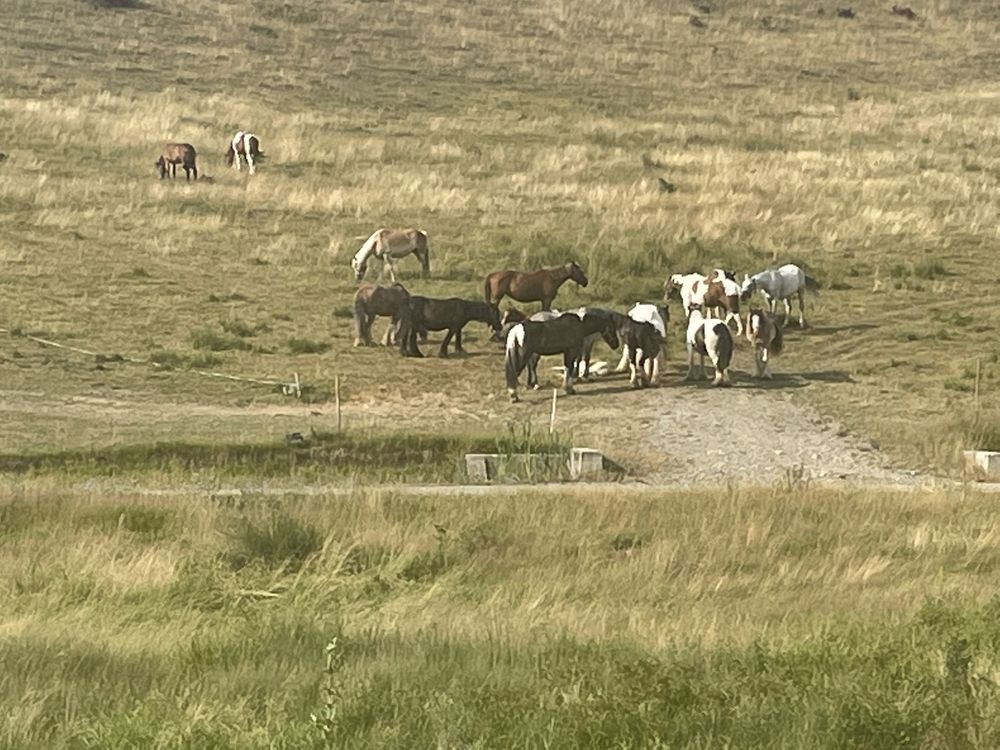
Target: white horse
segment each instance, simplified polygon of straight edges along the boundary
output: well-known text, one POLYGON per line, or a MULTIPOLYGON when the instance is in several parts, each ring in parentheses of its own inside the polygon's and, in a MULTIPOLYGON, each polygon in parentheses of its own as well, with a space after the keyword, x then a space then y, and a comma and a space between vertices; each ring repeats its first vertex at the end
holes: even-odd
POLYGON ((251 175, 255 174, 256 169, 255 165, 257 161, 263 158, 263 154, 260 150, 260 140, 255 134, 238 131, 232 139, 225 155, 226 164, 241 172, 242 159, 246 160, 251 175))
POLYGON ((806 325, 804 314, 804 294, 806 290, 817 293, 818 283, 795 264, 787 264, 775 269, 769 269, 750 276, 745 276, 741 288, 741 298, 746 301, 755 291, 761 291, 771 313, 775 314, 777 301, 783 301, 786 321, 790 317, 791 311, 790 297, 797 295, 799 303, 799 324, 803 329, 806 325))
MULTIPOLYGON (((662 342, 666 340, 666 322, 670 317, 665 309, 661 312, 660 308, 653 304, 637 303, 628 311, 627 316, 634 321, 652 324, 661 339, 661 345, 654 354, 646 353, 649 357, 646 361, 646 380, 651 383, 657 384, 663 359, 662 342)), ((623 372, 631 366, 631 353, 627 344, 623 340, 622 349, 622 356, 616 368, 616 372, 623 372)), ((636 373, 632 373, 633 381, 636 373)))
POLYGON ((699 306, 694 305, 689 312, 686 340, 688 356, 688 369, 686 380, 696 379, 694 372, 694 358, 696 352, 700 357, 700 379, 705 378, 704 359, 706 355, 711 359, 716 373, 712 383, 715 387, 729 385, 729 377, 728 370, 732 360, 734 344, 729 328, 723 321, 705 318, 699 306))
POLYGON ((364 243, 351 261, 358 282, 364 279, 369 259, 373 257, 382 263, 379 278, 384 274, 385 264, 388 263, 390 276, 393 282, 396 283, 395 261, 412 253, 417 256, 421 263, 423 278, 430 275, 430 267, 428 238, 426 232, 412 228, 391 230, 382 228, 375 231, 364 243))
POLYGON ((781 328, 771 314, 765 311, 757 309, 751 309, 747 315, 746 336, 754 350, 757 378, 771 379, 772 375, 769 367, 769 358, 780 355, 783 347, 783 336, 781 328))

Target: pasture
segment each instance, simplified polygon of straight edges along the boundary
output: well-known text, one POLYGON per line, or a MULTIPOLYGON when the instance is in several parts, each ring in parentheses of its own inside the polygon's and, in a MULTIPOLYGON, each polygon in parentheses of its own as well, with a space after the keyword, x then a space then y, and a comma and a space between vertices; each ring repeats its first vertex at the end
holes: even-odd
MULTIPOLYGON (((911 21, 872 1, 839 18, 834 4, 789 2, 668 4, 629 0, 530 3, 260 0, 248 6, 213 0, 10 0, 0 28, 0 494, 0 555, 11 574, 0 588, 0 699, 5 747, 888 747, 994 747, 995 531, 990 500, 958 489, 914 492, 811 486, 811 477, 905 484, 900 468, 957 477, 961 448, 1000 447, 1000 321, 994 257, 1000 238, 1000 87, 995 79, 1000 10, 986 3, 928 0, 911 21), (753 351, 738 339, 729 390, 684 384, 683 313, 673 302, 662 387, 633 392, 623 375, 579 384, 577 395, 560 399, 556 438, 547 438, 549 388, 508 403, 501 350, 479 322, 464 329, 465 356, 404 358, 394 348, 352 346, 353 255, 377 228, 414 227, 428 232, 430 279, 412 255, 397 261, 396 274, 413 295, 481 299, 488 272, 579 263, 590 284, 562 286, 552 306, 594 305, 624 311, 637 302, 660 302, 668 275, 721 267, 743 274, 796 262, 822 285, 806 302, 807 329, 789 326, 769 383, 752 382, 753 351), (689 485, 636 496, 565 488, 553 494, 418 498, 354 485, 453 481, 455 454, 485 447, 548 449, 569 443, 600 448, 643 480, 689 485), (196 146, 199 180, 159 179, 154 164, 168 141, 196 146), (239 130, 256 133, 265 156, 252 175, 226 166, 225 151, 239 130), (214 505, 212 489, 250 487, 245 507, 214 505), (333 392, 339 377, 345 430, 337 435, 333 392), (301 400, 280 392, 297 372, 305 386, 301 400), (275 485, 293 493, 281 501, 255 491, 275 485), (325 678, 323 647, 338 637, 325 678), (284 442, 295 431, 310 444, 302 450, 284 442)), ((547 387, 560 382, 546 358, 538 371, 547 387)))

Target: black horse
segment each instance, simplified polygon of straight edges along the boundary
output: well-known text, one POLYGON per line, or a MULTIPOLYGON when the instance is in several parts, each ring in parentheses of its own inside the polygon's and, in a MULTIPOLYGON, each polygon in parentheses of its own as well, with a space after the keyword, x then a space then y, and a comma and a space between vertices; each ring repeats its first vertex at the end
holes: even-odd
POLYGON ((591 334, 599 333, 610 348, 615 349, 619 346, 616 322, 610 317, 588 313, 565 313, 554 319, 546 321, 523 321, 513 326, 508 333, 505 350, 505 368, 507 388, 512 402, 518 402, 517 389, 519 374, 528 367, 528 386, 537 386, 537 355, 563 354, 565 368, 564 389, 567 395, 574 393, 573 384, 583 352, 584 339, 591 334))
POLYGON ((417 335, 429 331, 448 330, 439 348, 439 357, 447 357, 449 344, 454 338, 455 352, 462 352, 462 329, 470 321, 485 322, 494 331, 500 330, 500 313, 496 306, 483 301, 466 300, 458 298, 437 299, 420 296, 409 296, 410 326, 407 345, 409 352, 415 356, 422 356, 417 347, 417 335))

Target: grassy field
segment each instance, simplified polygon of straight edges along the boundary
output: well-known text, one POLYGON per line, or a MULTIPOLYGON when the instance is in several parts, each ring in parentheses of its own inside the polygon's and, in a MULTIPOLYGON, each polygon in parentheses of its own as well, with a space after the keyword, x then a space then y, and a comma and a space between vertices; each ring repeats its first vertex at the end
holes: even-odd
MULTIPOLYGON (((0 485, 0 746, 12 748, 588 747, 983 748, 997 747, 997 527, 992 499, 959 490, 905 493, 824 489, 788 479, 781 487, 424 497, 371 488, 324 496, 318 484, 450 480, 463 449, 540 447, 548 395, 507 404, 499 351, 471 326, 468 358, 409 360, 381 348, 351 349, 352 254, 377 226, 418 226, 430 234, 433 277, 423 282, 413 258, 399 264, 411 292, 477 298, 489 270, 579 261, 592 283, 562 290, 557 304, 657 302, 667 274, 723 266, 744 273, 791 260, 823 283, 775 370, 788 376, 759 396, 795 399, 839 420, 908 466, 955 474, 961 447, 1000 447, 995 249, 1000 239, 1000 87, 996 79, 1000 9, 987 3, 933 0, 910 22, 875 2, 855 3, 856 19, 838 19, 833 3, 708 1, 707 8, 642 0, 513 2, 447 1, 8 0, 0 31, 0 485), (205 180, 158 181, 152 166, 166 140, 194 143, 205 180), (253 178, 224 168, 222 151, 237 128, 257 132, 268 157, 253 178), (302 488, 283 499, 247 492, 233 507, 195 487, 243 485, 302 488), (204 372, 307 385, 300 403, 272 385, 205 376, 204 372), (339 375, 348 431, 334 434, 333 397, 339 375), (297 430, 309 444, 285 444, 297 430)), ((561 400, 558 444, 581 441, 642 461, 620 424, 630 417, 618 382, 604 394, 561 400)), ((681 332, 675 305, 668 378, 679 377, 681 332)), ((750 369, 745 346, 735 366, 750 369)))
POLYGON ((508 748, 512 747, 991 748, 1000 740, 997 700, 997 529, 994 499, 977 495, 822 491, 798 485, 767 491, 521 494, 502 498, 414 498, 388 490, 333 497, 249 498, 241 509, 211 502, 204 494, 158 498, 123 493, 67 492, 62 484, 36 480, 0 488, 0 605, 0 746, 12 748, 508 748))
MULTIPOLYGON (((386 351, 350 351, 351 255, 375 226, 417 225, 430 232, 435 278, 424 284, 412 259, 401 262, 405 282, 416 292, 476 297, 489 270, 579 260, 593 280, 588 289, 566 289, 558 301, 623 305, 657 298, 667 273, 723 265, 743 273, 788 260, 802 263, 824 284, 808 336, 792 335, 783 371, 833 375, 800 394, 870 435, 907 464, 953 470, 957 450, 975 442, 971 411, 977 357, 982 365, 981 425, 996 426, 997 325, 991 272, 997 229, 1000 90, 993 76, 998 10, 983 3, 934 2, 913 23, 866 2, 851 21, 804 3, 713 4, 710 13, 643 2, 518 3, 502 12, 484 3, 256 3, 250 20, 236 5, 219 2, 14 2, 0 33, 2 149, 10 157, 0 165, 0 326, 17 333, 35 333, 102 354, 103 360, 44 347, 16 337, 0 337, 0 376, 9 393, 102 398, 122 403, 219 405, 217 417, 157 424, 160 439, 271 440, 275 435, 238 409, 284 402, 274 389, 199 377, 191 368, 288 380, 298 371, 319 403, 329 400, 337 373, 352 403, 397 402, 402 421, 412 400, 431 397, 475 416, 449 415, 451 422, 523 420, 533 409, 504 404, 498 354, 471 330, 471 359, 403 362, 386 351), (195 143, 207 181, 189 185, 157 181, 151 164, 166 139, 195 143), (270 160, 253 180, 225 169, 220 154, 237 127, 258 131, 270 160), (155 360, 168 368, 120 362, 116 355, 155 360), (659 176, 679 186, 676 193, 660 192, 659 176), (690 26, 689 13, 702 14, 705 28, 690 26)), ((0 440, 3 452, 61 449, 149 439, 138 429, 125 435, 96 414, 77 419, 46 403, 17 416, 0 440)))

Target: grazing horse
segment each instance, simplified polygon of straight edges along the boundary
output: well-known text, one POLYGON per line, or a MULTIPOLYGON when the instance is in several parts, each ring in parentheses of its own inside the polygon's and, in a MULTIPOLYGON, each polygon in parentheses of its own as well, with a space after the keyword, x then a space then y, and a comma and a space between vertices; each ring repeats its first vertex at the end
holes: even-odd
POLYGON ((688 355, 688 369, 686 380, 696 379, 694 372, 694 357, 696 352, 700 357, 700 380, 705 377, 704 359, 707 355, 712 361, 716 374, 711 385, 718 386, 729 385, 728 369, 732 359, 734 344, 729 328, 724 322, 704 317, 700 307, 695 303, 689 312, 686 340, 688 355))
POLYGON ((582 269, 574 261, 561 266, 548 267, 534 272, 526 272, 511 270, 504 270, 493 272, 486 277, 484 287, 485 301, 498 305, 504 296, 509 296, 515 300, 522 302, 540 301, 543 310, 549 310, 553 300, 562 284, 571 279, 582 287, 586 287, 589 282, 582 269))
POLYGON ((417 256, 421 263, 423 278, 430 276, 430 265, 428 239, 427 233, 413 228, 401 229, 382 229, 377 230, 367 239, 353 258, 351 263, 356 275, 356 280, 361 281, 365 276, 369 259, 373 257, 382 263, 379 278, 383 275, 386 263, 388 263, 391 281, 396 282, 395 261, 412 253, 417 256))
POLYGON ((564 361, 564 391, 568 396, 574 392, 573 385, 582 355, 584 338, 594 333, 600 333, 609 347, 614 349, 620 346, 615 323, 611 318, 592 314, 565 313, 554 319, 546 321, 525 321, 515 324, 508 332, 505 351, 505 368, 507 388, 512 402, 518 402, 517 389, 519 374, 528 366, 528 384, 537 386, 537 355, 549 355, 562 354, 564 361))
POLYGON ((256 135, 239 131, 233 137, 225 154, 225 161, 227 166, 231 166, 240 172, 242 160, 246 160, 251 175, 255 174, 255 162, 262 160, 264 155, 260 150, 260 141, 256 135))
POLYGON ((771 357, 780 355, 783 347, 783 336, 781 328, 771 314, 762 310, 752 308, 747 315, 746 336, 754 349, 757 378, 771 379, 772 375, 769 368, 769 361, 771 357))
MULTIPOLYGON (((383 344, 389 346, 394 332, 402 356, 411 356, 406 344, 410 331, 410 318, 409 293, 402 285, 397 283, 389 287, 366 285, 360 287, 354 297, 353 313, 355 332, 355 347, 372 345, 371 326, 376 316, 390 316, 391 323, 385 334, 383 344)), ((418 351, 412 356, 422 356, 418 351)))
POLYGON ((439 357, 448 357, 448 345, 454 338, 455 352, 462 352, 462 329, 469 321, 478 321, 488 324, 493 331, 499 331, 501 327, 498 307, 476 300, 465 300, 457 298, 437 299, 411 295, 409 299, 410 317, 410 329, 407 350, 416 356, 422 356, 417 347, 417 332, 431 330, 435 331, 444 330, 448 331, 440 345, 439 357))
MULTIPOLYGON (((641 353, 641 361, 650 368, 643 373, 646 384, 658 382, 662 358, 662 345, 666 338, 666 324, 669 320, 669 310, 665 307, 660 307, 650 304, 636 303, 628 312, 627 318, 635 322, 652 324, 659 338, 654 349, 647 348, 652 344, 650 339, 645 340, 647 347, 641 353)), ((616 372, 624 372, 626 368, 631 369, 636 354, 625 339, 621 359, 616 368, 616 372)), ((620 329, 624 339, 624 330, 620 329)))
POLYGON ((804 314, 804 294, 806 290, 818 294, 818 283, 798 266, 793 264, 787 264, 775 269, 766 270, 751 276, 745 276, 741 288, 741 298, 747 301, 755 291, 761 291, 771 313, 775 314, 777 301, 783 301, 786 321, 791 313, 791 305, 789 299, 796 294, 799 302, 799 326, 803 329, 806 325, 804 314))
POLYGON ((169 173, 172 179, 176 179, 176 169, 178 164, 182 165, 187 180, 190 181, 192 172, 196 181, 198 177, 196 162, 196 152, 194 147, 190 144, 169 143, 164 146, 161 156, 154 164, 160 179, 164 179, 169 173))

